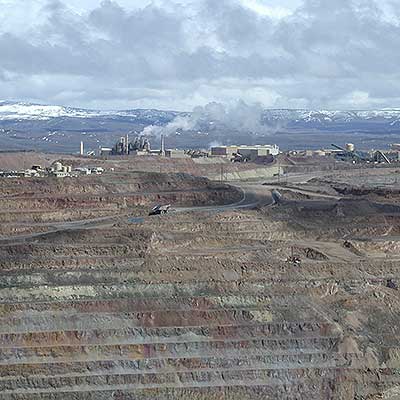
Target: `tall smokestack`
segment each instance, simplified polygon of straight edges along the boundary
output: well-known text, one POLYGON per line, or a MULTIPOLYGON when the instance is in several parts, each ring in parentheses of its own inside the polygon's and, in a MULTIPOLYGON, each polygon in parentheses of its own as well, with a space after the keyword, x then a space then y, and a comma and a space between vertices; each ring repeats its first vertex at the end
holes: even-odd
POLYGON ((129 133, 126 134, 125 145, 125 153, 128 154, 129 154, 129 133))
POLYGON ((84 155, 84 144, 82 140, 80 143, 80 155, 84 155))
POLYGON ((165 138, 164 134, 161 134, 161 147, 160 152, 161 156, 165 156, 165 138))

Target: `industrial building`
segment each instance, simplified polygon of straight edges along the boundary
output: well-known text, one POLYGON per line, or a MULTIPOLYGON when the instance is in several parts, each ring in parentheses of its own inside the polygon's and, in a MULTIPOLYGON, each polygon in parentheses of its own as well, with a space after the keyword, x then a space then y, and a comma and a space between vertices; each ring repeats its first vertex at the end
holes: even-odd
POLYGON ((49 174, 58 178, 63 178, 69 176, 71 176, 72 168, 71 166, 67 166, 62 164, 62 163, 58 161, 54 163, 53 163, 52 167, 48 170, 49 174))
POLYGON ((113 149, 109 147, 104 147, 100 146, 98 151, 98 155, 101 156, 108 156, 113 154, 113 149))
POLYGON ((211 148, 211 156, 217 156, 238 159, 240 158, 247 161, 253 161, 260 157, 275 156, 279 154, 279 147, 276 145, 232 145, 228 146, 217 146, 211 148))
POLYGON ((19 171, 0 171, 0 177, 23 177, 27 178, 32 177, 43 177, 41 178, 50 177, 62 178, 71 177, 77 177, 83 175, 92 175, 90 174, 100 175, 104 172, 104 168, 100 167, 78 167, 73 170, 71 165, 63 165, 61 162, 57 161, 52 164, 52 166, 44 169, 40 165, 35 165, 30 169, 19 171))
POLYGON ((279 154, 279 147, 276 145, 257 145, 255 146, 240 146, 238 150, 238 153, 249 160, 254 160, 258 157, 260 157, 272 155, 274 156, 279 154))
MULTIPOLYGON (((149 138, 144 135, 137 135, 134 139, 130 141, 129 135, 120 138, 112 148, 100 146, 98 150, 98 156, 110 156, 117 155, 121 156, 125 155, 138 156, 160 156, 170 158, 198 158, 209 157, 210 153, 208 151, 196 149, 191 149, 187 150, 172 148, 167 149, 165 145, 166 137, 164 134, 160 134, 160 149, 151 149, 149 138)), ((229 149, 233 155, 237 151, 238 147, 232 145, 229 149)), ((227 151, 223 149, 221 156, 227 155, 227 151)))
POLYGON ((394 151, 400 151, 400 144, 398 143, 394 143, 392 144, 391 145, 391 149, 394 151))
POLYGON ((188 156, 184 150, 174 149, 168 149, 166 150, 165 151, 165 156, 168 158, 184 158, 188 157, 188 156))
POLYGON ((237 146, 231 145, 233 146, 216 146, 211 148, 211 154, 212 156, 231 157, 235 155, 238 151, 239 146, 237 146))
POLYGON ((144 135, 139 135, 135 136, 134 140, 130 141, 128 133, 125 137, 121 137, 119 140, 112 148, 102 147, 99 148, 99 154, 102 155, 160 155, 165 156, 165 139, 164 135, 161 135, 161 148, 158 150, 152 150, 150 143, 149 138, 144 135))
POLYGON ((128 133, 125 137, 121 137, 119 141, 113 146, 111 153, 113 155, 132 155, 149 154, 151 151, 150 143, 147 137, 143 136, 136 136, 133 141, 129 142, 129 136, 128 133))

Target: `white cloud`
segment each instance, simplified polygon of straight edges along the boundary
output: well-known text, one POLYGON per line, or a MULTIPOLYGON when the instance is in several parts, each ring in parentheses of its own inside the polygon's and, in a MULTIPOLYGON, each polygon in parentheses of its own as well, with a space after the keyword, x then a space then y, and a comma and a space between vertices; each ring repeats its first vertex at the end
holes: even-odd
POLYGON ((281 18, 286 17, 292 14, 294 8, 288 8, 277 5, 271 7, 271 2, 267 3, 265 1, 255 0, 241 0, 241 3, 246 7, 256 12, 261 15, 266 16, 273 18, 281 18))
POLYGON ((0 94, 5 98, 49 103, 58 102, 69 105, 109 108, 146 107, 188 109, 214 101, 228 103, 242 98, 249 103, 260 102, 270 107, 338 107, 361 108, 397 105, 400 83, 398 44, 400 40, 400 29, 393 1, 355 0, 269 0, 114 0, 95 1, 61 0, 0 0, 0 53, 8 56, 0 58, 0 94))

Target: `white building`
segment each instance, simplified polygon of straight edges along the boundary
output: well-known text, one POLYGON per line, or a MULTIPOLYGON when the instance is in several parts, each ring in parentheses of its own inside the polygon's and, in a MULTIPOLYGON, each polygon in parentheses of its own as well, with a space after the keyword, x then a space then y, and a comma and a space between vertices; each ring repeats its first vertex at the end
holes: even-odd
POLYGON ((245 157, 254 158, 262 156, 266 156, 271 155, 275 156, 279 154, 279 147, 276 145, 256 145, 252 146, 244 145, 240 145, 242 146, 238 146, 238 153, 245 157))
POLYGON ((74 171, 82 175, 90 175, 92 173, 91 169, 84 167, 78 167, 74 169, 74 171))
POLYGON ((276 145, 232 145, 228 146, 217 146, 211 148, 211 155, 216 156, 222 156, 229 157, 236 153, 240 154, 244 157, 251 159, 254 159, 258 157, 271 155, 275 156, 279 154, 279 147, 276 145))

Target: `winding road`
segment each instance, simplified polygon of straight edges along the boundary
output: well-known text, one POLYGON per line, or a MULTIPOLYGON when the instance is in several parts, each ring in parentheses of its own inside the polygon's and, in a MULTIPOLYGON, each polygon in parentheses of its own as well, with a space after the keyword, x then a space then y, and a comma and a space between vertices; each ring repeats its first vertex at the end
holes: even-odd
MULTIPOLYGON (((271 194, 272 189, 288 190, 300 194, 321 198, 339 200, 341 197, 318 193, 306 190, 283 186, 278 182, 270 182, 264 184, 265 180, 258 182, 236 182, 230 184, 236 187, 244 194, 240 201, 231 204, 206 206, 186 207, 177 207, 170 211, 170 214, 190 212, 223 212, 228 210, 243 209, 248 209, 273 205, 273 200, 271 194)), ((110 226, 122 218, 127 218, 130 223, 142 223, 148 218, 153 218, 155 217, 142 216, 129 218, 129 212, 110 216, 79 220, 69 222, 49 223, 43 223, 35 224, 35 226, 47 226, 49 229, 44 232, 38 232, 1 238, 0 243, 4 245, 15 243, 19 243, 41 238, 55 233, 73 230, 98 228, 100 226, 110 226)), ((285 178, 294 184, 296 183, 300 184, 319 175, 306 173, 308 174, 301 174, 289 175, 285 178)))

